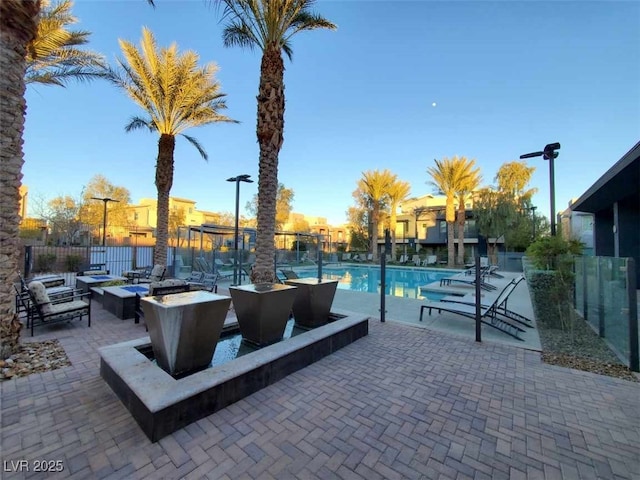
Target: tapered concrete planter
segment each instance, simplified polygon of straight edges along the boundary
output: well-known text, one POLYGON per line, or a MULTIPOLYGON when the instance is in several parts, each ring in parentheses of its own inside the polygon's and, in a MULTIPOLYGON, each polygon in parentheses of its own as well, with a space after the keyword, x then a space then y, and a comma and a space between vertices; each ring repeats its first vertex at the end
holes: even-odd
POLYGON ((258 285, 250 284, 241 286, 229 287, 230 293, 243 339, 251 343, 261 346, 268 345, 280 341, 283 337, 284 332, 296 294, 296 287, 280 284, 258 285))
POLYGON ((204 291, 189 292, 153 297, 147 297, 140 299, 155 357, 159 366, 171 375, 178 375, 198 370, 209 365, 211 361, 224 324, 231 300, 231 298, 204 291))
POLYGON ((324 325, 328 322, 330 311, 338 284, 337 280, 320 280, 313 278, 302 278, 300 279, 292 279, 285 282, 288 285, 296 286, 298 289, 293 305, 293 311, 296 324, 306 328, 313 328, 324 325))

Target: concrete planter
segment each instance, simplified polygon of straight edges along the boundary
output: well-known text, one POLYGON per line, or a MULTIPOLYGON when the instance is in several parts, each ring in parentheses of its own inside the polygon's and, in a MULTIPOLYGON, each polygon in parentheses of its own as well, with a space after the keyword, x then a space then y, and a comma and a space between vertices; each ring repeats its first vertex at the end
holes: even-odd
POLYGON ((305 328, 314 328, 324 325, 328 322, 331 307, 338 284, 338 280, 324 280, 318 281, 316 278, 289 279, 284 283, 297 287, 297 292, 295 300, 293 304, 293 311, 296 324, 305 328))
POLYGON ((278 284, 258 285, 249 284, 240 286, 229 287, 230 292, 240 329, 244 340, 259 346, 265 346, 280 341, 283 337, 286 325, 296 294, 296 287, 278 284))
POLYGON ((154 297, 147 297, 140 299, 155 357, 159 366, 171 375, 178 375, 202 369, 210 364, 221 333, 231 300, 229 297, 202 291, 195 291, 154 297))

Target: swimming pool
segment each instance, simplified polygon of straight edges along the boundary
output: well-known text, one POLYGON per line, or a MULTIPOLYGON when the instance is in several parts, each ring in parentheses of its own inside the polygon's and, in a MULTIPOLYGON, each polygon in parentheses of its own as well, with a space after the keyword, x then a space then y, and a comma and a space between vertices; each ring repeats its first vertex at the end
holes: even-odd
MULTIPOLYGON (((442 279, 456 273, 449 270, 387 266, 386 271, 386 293, 393 296, 419 299, 440 300, 444 295, 429 292, 427 298, 419 287, 442 279)), ((338 289, 375 293, 380 293, 380 266, 356 266, 350 265, 348 266, 325 266, 322 271, 324 279, 338 280, 338 289)), ((313 278, 317 276, 317 268, 295 271, 302 278, 313 278)))

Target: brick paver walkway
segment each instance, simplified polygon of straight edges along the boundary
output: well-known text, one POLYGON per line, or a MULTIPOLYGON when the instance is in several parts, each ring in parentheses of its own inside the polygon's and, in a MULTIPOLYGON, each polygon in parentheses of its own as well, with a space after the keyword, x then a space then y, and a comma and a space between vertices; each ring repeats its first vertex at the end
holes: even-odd
POLYGON ((537 353, 506 346, 484 344, 395 323, 371 321, 369 336, 253 395, 152 444, 99 375, 98 347, 145 335, 143 326, 114 318, 95 304, 93 327, 87 328, 85 322, 39 330, 34 339, 60 338, 74 366, 0 383, 2 423, 1 444, 2 478, 147 478, 151 479, 304 478, 342 479, 482 478, 640 478, 640 384, 542 364, 537 353), (33 472, 36 460, 61 460, 65 471, 54 475, 33 472), (19 460, 26 460, 31 472, 10 472, 19 460))

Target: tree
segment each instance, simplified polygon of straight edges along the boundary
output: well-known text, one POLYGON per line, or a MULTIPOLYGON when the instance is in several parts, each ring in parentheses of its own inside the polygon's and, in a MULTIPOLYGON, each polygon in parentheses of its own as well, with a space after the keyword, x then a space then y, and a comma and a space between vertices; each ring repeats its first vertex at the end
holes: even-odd
POLYGON ((469 173, 469 161, 464 157, 459 157, 455 156, 450 159, 445 157, 440 161, 434 160, 436 167, 427 167, 427 172, 432 178, 431 184, 446 196, 445 218, 447 223, 447 237, 448 267, 453 268, 455 260, 454 229, 455 215, 455 198, 457 193, 465 188, 469 173))
POLYGON ((49 212, 46 218, 52 230, 53 235, 57 242, 69 245, 74 244, 77 239, 77 235, 82 231, 82 224, 80 220, 80 212, 82 208, 82 203, 69 195, 52 198, 48 203, 49 212))
POLYGON ((395 255, 396 249, 396 235, 397 213, 397 208, 409 195, 411 188, 410 184, 407 182, 396 180, 388 187, 388 192, 390 207, 390 222, 389 226, 392 236, 391 240, 392 244, 391 251, 393 255, 395 255))
POLYGON ((0 359, 6 359, 18 349, 21 324, 15 310, 13 285, 17 279, 20 217, 19 212, 19 191, 22 176, 21 169, 24 162, 24 157, 22 148, 26 106, 24 95, 27 45, 35 37, 40 6, 40 0, 1 0, 0 5, 0 55, 2 59, 2 70, 0 74, 0 89, 2 100, 0 104, 0 117, 2 121, 0 151, 0 359))
MULTIPOLYGON (((292 210, 292 203, 295 195, 293 189, 286 188, 284 184, 280 183, 279 182, 276 199, 276 215, 275 228, 279 230, 287 223, 290 214, 292 210)), ((249 214, 255 217, 257 216, 259 199, 258 194, 253 196, 251 201, 246 204, 245 208, 249 214)))
POLYGON ((358 182, 358 189, 362 191, 366 197, 370 208, 369 213, 369 219, 371 223, 371 235, 370 252, 373 256, 373 261, 377 260, 378 226, 382 218, 382 214, 389 200, 389 190, 392 184, 397 181, 397 176, 386 169, 381 172, 377 170, 363 172, 363 176, 358 182))
POLYGON ((94 199, 96 198, 110 198, 117 201, 108 203, 108 225, 126 227, 131 223, 128 217, 128 207, 131 201, 129 190, 124 187, 114 185, 103 175, 98 174, 93 176, 83 190, 82 195, 82 208, 80 212, 80 218, 83 223, 90 225, 98 230, 103 227, 104 217, 104 203, 94 199))
POLYGON ((495 256, 497 251, 497 240, 504 236, 517 213, 515 208, 509 197, 504 193, 491 188, 485 188, 476 192, 474 204, 474 216, 479 234, 488 239, 493 239, 490 254, 492 257, 492 263, 496 262, 495 256))
POLYGON ((180 134, 193 145, 204 159, 208 159, 208 155, 196 139, 183 133, 186 129, 219 122, 236 122, 218 112, 226 108, 224 94, 220 92, 220 83, 214 78, 218 68, 213 62, 198 69, 199 56, 193 50, 179 54, 176 43, 169 47, 158 49, 153 34, 144 27, 139 51, 132 43, 120 39, 119 44, 126 60, 118 60, 119 70, 109 70, 108 78, 144 110, 148 117, 144 118, 135 116, 125 128, 127 132, 140 128, 145 128, 159 135, 155 180, 157 191, 157 234, 154 252, 154 264, 166 265, 169 213, 169 196, 173 181, 175 137, 180 134))
POLYGON ((530 201, 531 197, 537 192, 536 188, 525 190, 530 182, 532 176, 535 171, 535 167, 528 167, 526 162, 521 162, 515 161, 503 164, 499 169, 495 178, 499 190, 510 195, 511 197, 524 199, 530 201))
POLYGON ((49 0, 42 0, 42 6, 35 37, 30 41, 27 50, 27 65, 25 77, 26 83, 38 83, 48 85, 64 86, 71 80, 89 80, 103 75, 106 65, 103 56, 92 51, 79 49, 79 46, 87 44, 91 33, 83 30, 69 30, 69 26, 78 22, 77 18, 72 15, 71 10, 74 3, 70 0, 62 0, 54 4, 49 0))
MULTIPOLYGON (((464 229, 466 218, 466 199, 480 186, 481 178, 480 171, 478 168, 474 168, 475 164, 475 160, 466 161, 465 167, 466 171, 465 176, 466 178, 457 193, 458 199, 458 210, 457 214, 458 232, 458 265, 465 265, 464 256, 464 229)), ((460 160, 466 160, 463 156, 460 160)))
POLYGON ((257 110, 257 137, 259 145, 259 166, 256 259, 251 276, 252 283, 271 283, 275 281, 274 266, 277 190, 278 186, 278 159, 283 140, 285 100, 284 89, 284 66, 282 52, 292 59, 291 38, 298 32, 323 28, 335 30, 335 25, 310 10, 314 0, 218 0, 224 7, 223 17, 227 22, 223 35, 224 46, 235 46, 257 48, 262 52, 257 110))

